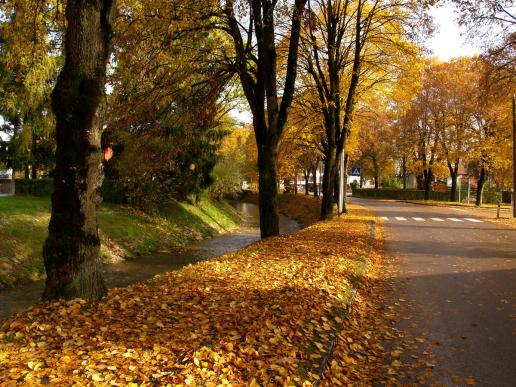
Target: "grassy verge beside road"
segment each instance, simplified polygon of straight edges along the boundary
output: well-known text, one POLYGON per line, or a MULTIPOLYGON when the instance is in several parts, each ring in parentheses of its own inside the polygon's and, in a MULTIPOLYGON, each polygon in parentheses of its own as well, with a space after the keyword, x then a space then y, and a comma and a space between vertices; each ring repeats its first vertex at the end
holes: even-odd
MULTIPOLYGON (((165 205, 143 211, 125 205, 103 204, 99 212, 99 223, 102 246, 101 251, 102 258, 107 261, 113 261, 132 258, 159 250, 184 245, 196 240, 221 232, 230 230, 236 226, 239 216, 235 209, 226 203, 203 199, 196 206, 171 200, 165 205)), ((0 288, 41 278, 45 274, 41 255, 42 247, 47 234, 47 229, 50 213, 50 198, 26 196, 16 196, 12 197, 0 197, 0 288)))

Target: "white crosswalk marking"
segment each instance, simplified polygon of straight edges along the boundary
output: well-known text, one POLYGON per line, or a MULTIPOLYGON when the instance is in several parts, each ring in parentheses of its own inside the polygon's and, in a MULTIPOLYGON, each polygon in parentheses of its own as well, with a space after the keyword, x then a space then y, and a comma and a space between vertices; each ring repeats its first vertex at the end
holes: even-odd
MULTIPOLYGON (((411 217, 411 219, 412 219, 419 222, 423 222, 427 220, 430 220, 438 222, 452 221, 453 222, 462 222, 467 221, 477 223, 483 223, 483 221, 479 219, 473 218, 446 218, 446 219, 435 217, 426 218, 420 217, 411 217)), ((393 218, 396 220, 399 221, 405 221, 409 220, 405 217, 398 216, 393 218)), ((390 219, 386 216, 382 216, 381 219, 387 221, 390 219)))

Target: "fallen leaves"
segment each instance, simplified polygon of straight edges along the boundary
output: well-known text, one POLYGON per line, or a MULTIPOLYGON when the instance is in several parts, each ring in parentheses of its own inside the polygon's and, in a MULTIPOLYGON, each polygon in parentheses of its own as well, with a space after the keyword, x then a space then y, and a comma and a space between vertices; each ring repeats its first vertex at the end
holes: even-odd
MULTIPOLYGON (((395 257, 384 257, 382 242, 382 229, 378 228, 377 244, 373 250, 366 270, 360 282, 360 288, 349 314, 346 319, 339 334, 332 358, 325 370, 321 386, 360 385, 411 385, 428 384, 432 377, 431 370, 433 365, 428 362, 432 355, 426 352, 421 359, 416 347, 428 343, 422 338, 415 338, 408 333, 397 329, 395 322, 400 316, 400 307, 404 311, 409 307, 405 298, 399 298, 393 291, 392 279, 395 275, 395 257)), ((361 216, 367 217, 366 213, 361 216)))
MULTIPOLYGON (((231 384, 238 385, 302 385, 319 379, 319 364, 342 323, 358 328, 362 323, 359 315, 342 322, 342 314, 370 244, 369 218, 355 209, 355 213, 338 220, 318 223, 296 234, 261 241, 237 252, 187 267, 123 289, 112 289, 103 300, 93 303, 78 300, 43 303, 0 323, 0 382, 73 384, 138 385, 142 384, 207 385, 231 384)), ((374 333, 369 331, 349 342, 345 333, 339 333, 350 350, 344 362, 347 367, 378 359, 383 351, 377 347, 369 348, 369 342, 374 333)), ((331 367, 340 368, 340 363, 331 362, 331 367)))

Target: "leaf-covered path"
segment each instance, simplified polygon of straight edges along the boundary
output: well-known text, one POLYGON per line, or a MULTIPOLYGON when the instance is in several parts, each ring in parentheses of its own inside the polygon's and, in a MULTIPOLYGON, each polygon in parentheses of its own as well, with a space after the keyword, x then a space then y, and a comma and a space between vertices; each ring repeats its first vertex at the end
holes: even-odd
POLYGON ((50 382, 91 384, 165 383, 193 385, 244 384, 299 384, 317 379, 318 365, 341 322, 342 313, 371 243, 371 219, 355 207, 353 214, 339 220, 318 223, 295 234, 261 241, 235 253, 187 267, 123 289, 112 289, 102 301, 90 304, 80 300, 42 304, 2 322, 0 330, 0 382, 50 382))

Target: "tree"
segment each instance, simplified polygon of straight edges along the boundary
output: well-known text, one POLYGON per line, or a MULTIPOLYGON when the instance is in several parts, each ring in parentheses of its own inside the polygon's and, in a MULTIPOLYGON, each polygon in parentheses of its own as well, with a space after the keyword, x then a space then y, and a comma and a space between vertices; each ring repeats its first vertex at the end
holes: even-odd
POLYGON ((217 162, 217 151, 227 130, 224 126, 224 117, 231 105, 232 92, 236 88, 228 81, 232 76, 223 71, 225 67, 214 53, 221 47, 229 46, 230 40, 218 31, 209 31, 209 26, 203 16, 214 8, 200 2, 195 4, 182 0, 166 2, 159 0, 140 1, 122 0, 119 4, 119 15, 117 19, 112 66, 108 79, 111 89, 105 121, 107 128, 104 138, 116 145, 116 152, 108 164, 110 172, 124 188, 130 202, 139 206, 162 201, 164 197, 171 197, 181 200, 194 199, 213 182, 212 171, 217 162))
POLYGON ((484 187, 489 175, 502 188, 508 189, 512 183, 511 174, 512 161, 511 156, 512 145, 511 122, 511 113, 507 106, 511 95, 516 92, 514 84, 514 65, 500 68, 494 57, 478 57, 474 63, 475 81, 473 86, 472 111, 471 145, 469 151, 469 159, 478 174, 476 205, 481 207, 484 187))
POLYGON ((238 128, 233 126, 229 135, 224 138, 222 145, 218 153, 220 157, 212 172, 213 183, 208 189, 209 194, 215 198, 220 199, 226 196, 236 196, 242 192, 242 184, 244 180, 244 167, 246 155, 244 147, 247 140, 250 135, 250 131, 244 128, 238 128))
POLYGON ((105 285, 100 271, 99 254, 100 245, 97 221, 97 207, 100 201, 98 190, 102 181, 101 158, 100 147, 102 128, 99 124, 98 113, 104 94, 106 67, 110 56, 113 26, 117 0, 100 0, 90 1, 68 0, 66 7, 67 24, 65 39, 65 61, 52 94, 52 106, 56 119, 56 166, 54 174, 54 188, 49 233, 45 243, 43 253, 47 277, 43 299, 84 297, 88 299, 99 298, 105 293, 105 285))
POLYGON ((5 1, 0 6, 0 13, 4 16, 0 23, 0 113, 5 123, 3 130, 9 134, 8 151, 3 161, 12 169, 15 176, 20 169, 25 169, 25 178, 36 177, 39 170, 49 173, 53 166, 53 155, 54 143, 52 134, 54 124, 50 106, 50 93, 55 82, 61 61, 60 56, 55 52, 60 36, 59 30, 60 24, 54 7, 50 4, 33 0, 5 1))
POLYGON ((311 14, 303 36, 303 58, 305 70, 311 75, 312 86, 319 99, 320 116, 325 130, 321 142, 324 152, 323 197, 321 211, 321 219, 328 219, 332 217, 338 168, 338 161, 342 156, 346 161, 349 155, 345 155, 346 142, 350 135, 355 107, 361 92, 391 78, 395 69, 396 57, 401 52, 408 55, 413 55, 412 48, 406 41, 415 4, 395 1, 389 2, 361 0, 355 1, 332 1, 320 0, 311 14))
POLYGON ((235 59, 228 62, 238 75, 243 90, 253 116, 253 124, 258 152, 260 229, 262 238, 279 235, 278 192, 278 178, 277 161, 279 147, 293 98, 297 73, 298 50, 302 21, 306 0, 295 0, 291 10, 290 21, 287 28, 276 22, 282 11, 275 0, 249 0, 248 7, 236 8, 234 1, 230 0, 224 4, 225 22, 223 27, 234 41, 235 59), (285 38, 288 44, 284 81, 279 88, 278 71, 280 48, 279 28, 285 35, 290 28, 289 39, 285 38), (249 24, 247 28, 242 26, 249 24))
POLYGON ((459 166, 463 164, 468 154, 470 143, 472 120, 472 103, 474 96, 475 74, 473 70, 474 60, 467 58, 457 58, 448 62, 435 64, 430 67, 425 84, 425 88, 430 96, 429 107, 433 123, 438 133, 441 156, 448 167, 452 182, 450 194, 450 201, 456 201, 459 166))
POLYGON ((354 130, 358 132, 359 144, 357 151, 360 155, 357 161, 362 168, 362 177, 372 177, 374 180, 374 188, 379 190, 380 184, 380 178, 388 177, 394 175, 394 160, 395 154, 392 141, 391 112, 388 107, 388 101, 383 95, 374 95, 366 99, 367 103, 362 104, 357 110, 356 119, 354 125, 354 130))
MULTIPOLYGON (((430 103, 430 95, 423 82, 422 91, 418 94, 413 103, 402 119, 401 125, 405 126, 414 140, 413 155, 415 161, 413 165, 413 170, 420 179, 422 187, 424 190, 424 199, 429 201, 432 188, 432 184, 435 174, 435 165, 438 161, 438 156, 439 134, 434 122, 432 120, 431 113, 429 109, 430 103)), ((425 71, 425 75, 429 72, 428 67, 425 71)))

